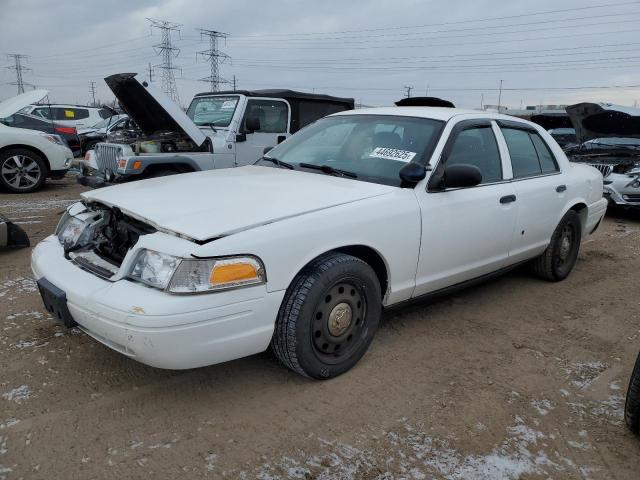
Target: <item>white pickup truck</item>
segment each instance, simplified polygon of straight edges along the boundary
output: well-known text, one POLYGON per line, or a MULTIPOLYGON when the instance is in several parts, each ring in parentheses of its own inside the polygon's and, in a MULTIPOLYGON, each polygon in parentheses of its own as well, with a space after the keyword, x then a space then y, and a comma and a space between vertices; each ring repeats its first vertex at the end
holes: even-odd
POLYGON ((186 113, 163 93, 144 81, 140 82, 132 72, 108 76, 105 81, 118 99, 123 108, 141 129, 144 135, 122 141, 99 143, 87 155, 81 165, 82 172, 77 181, 86 186, 99 187, 138 179, 164 176, 179 173, 225 168, 252 164, 262 156, 266 148, 275 146, 306 125, 329 114, 354 109, 354 99, 283 90, 236 91, 201 93, 194 97, 186 113))

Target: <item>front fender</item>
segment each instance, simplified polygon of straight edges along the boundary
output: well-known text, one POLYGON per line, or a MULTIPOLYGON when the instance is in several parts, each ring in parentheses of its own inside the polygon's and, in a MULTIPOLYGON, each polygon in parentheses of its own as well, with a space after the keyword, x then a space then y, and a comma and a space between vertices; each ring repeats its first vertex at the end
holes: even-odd
POLYGON ((175 166, 187 167, 194 171, 201 171, 202 169, 199 163, 191 157, 184 155, 178 155, 166 156, 141 156, 131 157, 127 159, 126 167, 124 169, 118 168, 118 175, 140 175, 145 173, 150 167, 161 166, 169 168, 175 166))

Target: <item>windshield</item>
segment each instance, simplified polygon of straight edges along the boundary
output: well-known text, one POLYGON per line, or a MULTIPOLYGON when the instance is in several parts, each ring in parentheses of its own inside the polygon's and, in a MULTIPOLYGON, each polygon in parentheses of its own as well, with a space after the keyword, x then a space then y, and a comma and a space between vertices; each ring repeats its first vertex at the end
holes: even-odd
POLYGON ((308 168, 300 164, 327 166, 354 174, 358 180, 397 186, 401 184, 399 173, 402 167, 411 161, 426 164, 444 126, 444 122, 431 119, 397 116, 367 115, 362 114, 326 117, 305 128, 280 145, 268 152, 268 157, 277 159, 301 170, 308 168))
POLYGON ((239 96, 213 96, 209 97, 197 97, 193 99, 186 113, 189 118, 198 126, 209 126, 224 127, 229 126, 232 119, 239 100, 239 96))

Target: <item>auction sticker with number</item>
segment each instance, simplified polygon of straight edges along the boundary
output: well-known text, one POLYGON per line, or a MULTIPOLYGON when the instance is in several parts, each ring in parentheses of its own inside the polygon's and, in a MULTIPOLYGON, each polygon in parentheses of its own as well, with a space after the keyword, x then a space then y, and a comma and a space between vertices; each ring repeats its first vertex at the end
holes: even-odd
POLYGON ((381 158, 386 159, 400 161, 409 163, 416 155, 416 152, 409 151, 390 148, 380 147, 376 147, 369 155, 369 157, 381 158))

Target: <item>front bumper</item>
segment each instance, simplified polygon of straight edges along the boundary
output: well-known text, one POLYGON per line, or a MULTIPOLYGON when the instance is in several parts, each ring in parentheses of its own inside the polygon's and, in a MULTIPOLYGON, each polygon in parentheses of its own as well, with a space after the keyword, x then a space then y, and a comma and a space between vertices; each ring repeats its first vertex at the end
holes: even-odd
POLYGON ((265 285, 229 291, 198 295, 173 295, 126 280, 109 282, 81 269, 65 259, 63 250, 56 237, 50 236, 37 245, 32 254, 32 269, 36 279, 44 278, 66 293, 69 312, 82 330, 103 344, 137 361, 155 367, 169 369, 187 369, 224 362, 264 351, 270 343, 277 314, 285 291, 267 293, 265 285))
POLYGON ((627 208, 640 208, 640 187, 634 187, 632 186, 638 177, 613 173, 604 178, 604 193, 610 203, 627 208))

